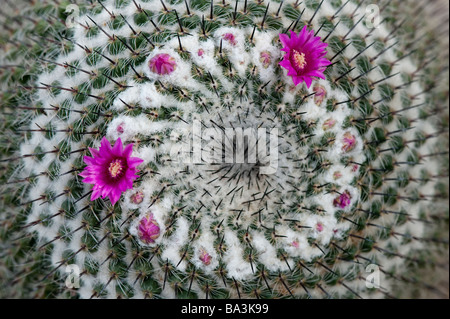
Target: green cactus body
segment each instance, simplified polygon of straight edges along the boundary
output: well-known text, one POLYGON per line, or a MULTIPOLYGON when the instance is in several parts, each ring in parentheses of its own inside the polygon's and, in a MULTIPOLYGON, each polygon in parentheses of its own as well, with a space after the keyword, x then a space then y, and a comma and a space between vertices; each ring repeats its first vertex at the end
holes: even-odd
MULTIPOLYGON (((16 19, 19 3, 1 17, 7 32, 0 33, 2 94, 1 179, 0 283, 9 286, 1 293, 14 297, 151 298, 364 298, 424 296, 417 293, 425 289, 440 298, 449 293, 434 284, 441 278, 423 277, 422 269, 442 269, 448 261, 448 105, 448 63, 443 74, 439 63, 448 50, 437 32, 425 23, 395 21, 401 1, 382 1, 371 8, 358 1, 302 1, 108 0, 68 6, 69 2, 38 1, 19 13, 29 20, 16 19), (133 156, 143 159, 138 178, 114 206, 106 199, 90 200, 93 185, 82 183, 83 157, 99 147, 102 136, 113 142, 133 143, 133 156), (283 55, 278 34, 301 30, 305 25, 328 44, 326 79, 315 80, 312 86, 296 85, 279 64, 283 55), (80 270, 80 288, 68 290, 65 281, 70 264, 80 270), (141 231, 143 220, 152 232, 146 238, 141 231), (165 64, 164 72, 154 63, 159 56, 165 64), (376 8, 381 15, 379 26, 373 14, 376 8), (374 272, 382 285, 375 288, 374 272)), ((412 13, 423 8, 412 1, 412 13)))

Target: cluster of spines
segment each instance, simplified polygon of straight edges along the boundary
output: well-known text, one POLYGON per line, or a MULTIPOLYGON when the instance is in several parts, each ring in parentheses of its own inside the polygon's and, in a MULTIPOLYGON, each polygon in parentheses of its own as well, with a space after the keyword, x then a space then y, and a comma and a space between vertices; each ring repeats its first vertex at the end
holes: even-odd
MULTIPOLYGON (((56 111, 59 118, 64 119, 66 112, 82 112, 81 122, 75 124, 73 128, 68 128, 67 132, 70 140, 75 141, 83 140, 85 135, 91 136, 91 141, 83 141, 87 145, 77 150, 72 150, 68 143, 64 143, 57 149, 49 152, 56 152, 61 159, 75 152, 84 153, 92 140, 98 139, 103 135, 105 126, 101 125, 95 130, 88 132, 84 129, 87 124, 93 124, 102 116, 105 124, 113 115, 108 110, 112 100, 120 91, 126 88, 126 84, 123 80, 124 75, 130 74, 130 68, 134 75, 134 79, 138 81, 145 81, 145 76, 137 72, 134 68, 145 60, 144 53, 140 53, 140 48, 162 42, 173 34, 164 30, 161 25, 178 23, 180 28, 177 36, 180 40, 180 54, 183 54, 182 35, 186 34, 188 30, 199 23, 206 38, 225 18, 232 26, 249 25, 255 24, 248 16, 247 11, 262 20, 254 27, 259 29, 266 27, 280 28, 276 16, 282 12, 294 21, 287 29, 299 29, 302 23, 301 16, 300 3, 290 4, 284 4, 280 2, 278 11, 274 16, 266 14, 268 6, 262 3, 252 3, 244 6, 243 11, 231 10, 232 4, 225 3, 221 5, 212 3, 191 1, 190 4, 186 3, 186 11, 184 15, 179 12, 168 10, 165 4, 164 9, 154 20, 134 1, 137 11, 134 21, 144 21, 147 17, 157 32, 153 34, 137 34, 130 26, 130 31, 137 37, 129 39, 124 39, 108 33, 95 23, 95 13, 106 8, 95 3, 91 5, 96 8, 92 13, 92 24, 85 25, 89 33, 104 32, 111 41, 105 52, 100 48, 93 49, 85 48, 87 55, 87 61, 93 65, 99 59, 107 59, 111 64, 111 68, 97 74, 89 70, 81 70, 75 65, 60 65, 50 62, 59 52, 61 43, 64 50, 70 51, 71 46, 83 46, 78 43, 72 43, 69 35, 63 36, 59 34, 65 30, 61 21, 63 16, 59 9, 60 19, 53 17, 56 12, 47 15, 48 11, 53 11, 51 3, 36 10, 38 14, 46 13, 41 21, 38 17, 28 17, 37 27, 26 41, 12 39, 13 45, 17 46, 19 52, 24 53, 26 58, 31 59, 22 67, 16 67, 9 65, 2 67, 5 78, 17 85, 2 93, 2 101, 9 109, 5 107, 5 122, 6 130, 22 134, 28 129, 20 129, 13 126, 18 124, 7 112, 18 112, 11 109, 11 106, 26 110, 30 109, 36 113, 56 111), (65 67, 69 76, 79 72, 88 73, 93 77, 91 84, 93 88, 101 89, 108 83, 113 83, 115 87, 114 91, 103 96, 91 95, 89 85, 82 85, 76 88, 64 88, 55 83, 43 83, 38 86, 30 80, 36 78, 27 74, 33 74, 41 63, 51 68, 52 63, 55 67, 65 67), (56 106, 51 109, 44 109, 36 105, 30 100, 35 90, 47 90, 56 95, 62 90, 68 90, 73 93, 75 102, 81 104, 89 97, 98 100, 98 104, 94 104, 84 110, 75 110, 70 107, 56 106), (134 63, 127 61, 115 61, 110 56, 127 49, 134 63), (191 14, 189 10, 204 8, 208 6, 211 8, 210 14, 201 18, 191 14), (42 42, 38 42, 35 38, 46 39, 48 47, 42 46, 42 42), (13 68, 20 71, 16 72, 9 72, 13 68), (26 70, 24 75, 22 69, 26 70)), ((429 176, 425 170, 422 177, 409 176, 404 171, 400 172, 405 176, 392 177, 387 175, 399 167, 408 167, 419 165, 422 160, 429 157, 448 156, 448 151, 438 151, 427 154, 413 154, 405 161, 396 161, 394 155, 410 145, 417 146, 432 138, 442 139, 442 134, 448 134, 448 124, 444 123, 432 134, 422 134, 418 132, 416 139, 411 141, 403 141, 400 134, 412 128, 413 123, 420 120, 424 120, 431 116, 442 114, 443 110, 437 109, 427 109, 420 105, 416 105, 412 102, 416 96, 406 98, 405 107, 399 110, 391 111, 389 107, 389 102, 396 93, 401 91, 404 86, 413 81, 426 70, 431 57, 424 55, 418 69, 413 71, 409 78, 405 79, 404 83, 396 87, 381 84, 382 80, 377 83, 371 83, 364 77, 374 70, 374 65, 386 50, 395 50, 391 47, 383 48, 383 40, 370 44, 365 43, 365 39, 352 39, 351 45, 358 46, 359 55, 347 59, 343 54, 350 43, 347 37, 351 36, 352 26, 348 35, 341 39, 332 35, 337 25, 335 16, 322 20, 319 30, 329 30, 329 34, 323 37, 329 41, 331 49, 334 54, 332 60, 337 67, 329 67, 328 78, 338 87, 350 93, 355 82, 358 84, 359 94, 348 101, 342 101, 358 109, 365 117, 349 119, 349 126, 355 126, 363 134, 368 131, 370 127, 379 121, 386 124, 399 119, 399 128, 395 131, 388 132, 380 128, 374 130, 373 140, 366 142, 367 148, 367 154, 371 155, 370 159, 369 163, 357 163, 361 166, 362 175, 359 184, 367 199, 374 201, 370 210, 360 208, 358 213, 341 217, 352 221, 355 225, 357 230, 365 225, 381 229, 379 237, 393 235, 406 237, 410 240, 426 240, 426 238, 404 234, 395 233, 394 227, 387 227, 376 224, 373 220, 384 214, 394 214, 399 216, 397 223, 411 221, 406 212, 391 211, 387 208, 399 200, 413 202, 434 199, 446 198, 448 191, 444 182, 438 184, 442 187, 437 195, 428 196, 427 194, 411 194, 406 197, 397 195, 397 189, 406 187, 408 182, 424 182, 435 179, 444 179, 448 173, 448 169, 443 171, 441 175, 429 176), (403 112, 417 107, 423 109, 423 115, 418 119, 409 119, 401 117, 403 112), (368 59, 361 54, 371 45, 380 46, 379 55, 368 59), (369 97, 375 86, 379 89, 383 98, 378 101, 370 101, 369 97), (361 74, 352 78, 349 74, 356 68, 351 66, 352 61, 356 61, 356 66, 361 74), (368 164, 382 155, 381 166, 373 167, 368 164), (395 187, 379 190, 378 189, 388 183, 396 183, 395 187), (337 68, 338 76, 334 72, 337 68)), ((354 262, 354 258, 366 258, 355 252, 349 252, 346 246, 342 247, 337 243, 333 243, 323 260, 316 261, 312 264, 304 264, 292 269, 292 274, 277 274, 269 273, 265 268, 256 270, 255 283, 242 285, 237 280, 224 280, 224 286, 233 286, 238 296, 245 295, 259 297, 290 296, 294 288, 303 289, 308 297, 308 288, 317 287, 323 292, 325 296, 330 296, 322 286, 313 280, 314 276, 303 279, 305 275, 309 273, 312 267, 321 268, 329 279, 330 282, 335 281, 347 286, 345 282, 337 278, 343 276, 331 268, 336 258, 354 262), (273 294, 267 294, 269 290, 273 294)), ((120 209, 107 207, 106 219, 100 221, 92 219, 92 212, 104 209, 102 204, 93 203, 78 211, 74 211, 74 205, 68 203, 63 214, 68 216, 82 213, 86 221, 81 229, 87 229, 94 226, 98 228, 103 223, 108 224, 111 228, 100 241, 107 239, 111 240, 111 252, 106 259, 118 261, 110 263, 112 277, 107 281, 107 286, 114 279, 126 277, 126 271, 133 265, 121 265, 121 258, 125 253, 126 249, 121 243, 126 239, 131 239, 130 234, 123 234, 117 237, 117 227, 114 223, 115 214, 121 215, 120 209)), ((176 292, 183 296, 183 292, 189 294, 191 289, 186 289, 188 283, 190 288, 194 277, 208 297, 217 296, 221 297, 225 296, 214 282, 202 275, 196 268, 183 275, 178 274, 174 266, 166 261, 161 260, 161 266, 164 271, 164 282, 173 286, 176 292), (175 279, 186 276, 182 283, 175 279)), ((416 263, 424 262, 413 257, 404 256, 395 252, 376 246, 375 239, 361 236, 357 232, 349 234, 352 241, 360 242, 360 251, 370 251, 374 249, 383 254, 403 258, 409 262, 416 263)), ((16 186, 13 188, 8 186, 2 195, 6 201, 18 206, 17 198, 22 197, 15 195, 25 191, 26 184, 18 187, 14 184, 26 183, 33 179, 37 176, 30 176, 12 183, 10 179, 4 184, 16 186), (7 194, 11 189, 15 190, 14 195, 7 194)), ((11 171, 15 165, 10 162, 17 162, 20 158, 10 151, 18 149, 14 142, 8 139, 2 145, 2 162, 2 170, 11 171)), ((73 185, 75 189, 69 189, 60 194, 44 194, 35 201, 49 201, 61 196, 70 194, 77 201, 89 195, 80 193, 79 186, 73 185)), ((161 289, 155 281, 147 276, 144 269, 142 273, 138 278, 146 278, 143 282, 143 289, 149 297, 157 295, 161 289)), ((145 261, 153 258, 147 254, 161 255, 158 247, 151 253, 137 251, 133 258, 133 264, 142 263, 140 267, 145 268, 145 261)), ((60 264, 63 265, 69 263, 79 251, 94 249, 99 244, 88 243, 90 239, 85 239, 88 241, 79 250, 67 255, 60 264)), ((32 202, 24 203, 22 214, 18 216, 8 216, 8 221, 15 219, 13 229, 30 225, 22 225, 26 209, 32 202)), ((124 17, 110 12, 112 29, 119 28, 125 24, 129 25, 124 17)), ((399 75, 389 73, 392 66, 381 61, 379 65, 386 75, 386 79, 399 75)), ((41 174, 57 175, 75 173, 82 168, 82 164, 79 160, 77 167, 67 172, 44 172, 41 174)), ((176 88, 167 88, 161 84, 160 90, 170 94, 175 90, 183 97, 188 96, 176 88)), ((37 127, 35 130, 46 133, 50 136, 56 132, 50 125, 48 128, 37 127)), ((429 78, 425 91, 417 94, 426 94, 432 92, 433 86, 429 78)), ((440 216, 428 216, 419 222, 427 222, 434 223, 433 218, 449 218, 440 216)), ((79 229, 76 229, 68 233, 59 235, 55 240, 63 240, 79 229)), ((24 157, 42 157, 44 152, 35 151, 35 153, 22 156, 24 157)), ((104 291, 105 287, 99 287, 93 295, 100 296, 104 291)), ((25 246, 32 247, 31 236, 27 235, 25 246)), ((322 3, 311 3, 311 7, 318 11, 322 3)), ((395 278, 401 281, 408 281, 406 277, 390 274, 395 278)), ((56 276, 58 272, 53 269, 46 277, 56 276)), ((401 52, 399 59, 410 55, 410 52, 401 52)), ((359 296, 351 288, 347 287, 350 295, 359 296)), ((127 105, 131 112, 137 111, 138 107, 127 105)), ((48 216, 37 222, 48 222, 52 216, 48 216)), ((247 255, 250 261, 253 257, 253 253, 250 249, 247 255)), ((394 25, 394 30, 401 30, 403 25, 394 25)), ((219 268, 219 276, 223 279, 223 268, 219 268)), ((8 236, 13 233, 7 224, 8 236)), ((41 249, 52 249, 44 244, 41 249)), ((5 29, 14 33, 12 27, 5 29)), ((391 7, 387 5, 382 8, 387 10, 391 7)), ((334 108, 337 104, 331 104, 329 108, 334 108)), ((21 23, 15 19, 11 19, 16 23, 21 23)), ((173 185, 168 184, 168 190, 173 185)), ((87 266, 85 272, 90 272, 87 266)), ((155 201, 160 195, 156 194, 155 201)), ((344 18, 341 23, 346 23, 344 18)), ((93 266, 92 272, 96 272, 93 266)), ((156 172, 151 170, 150 174, 156 172)), ((7 21, 12 18, 7 17, 7 21)), ((346 22, 351 22, 352 18, 346 22)))

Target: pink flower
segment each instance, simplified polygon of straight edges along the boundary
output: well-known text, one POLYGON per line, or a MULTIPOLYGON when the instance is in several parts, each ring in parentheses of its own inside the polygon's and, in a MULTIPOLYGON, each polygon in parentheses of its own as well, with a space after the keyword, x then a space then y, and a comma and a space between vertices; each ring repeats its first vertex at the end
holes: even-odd
POLYGON ((300 247, 298 246, 300 246, 298 241, 296 240, 294 240, 291 244, 293 247, 298 248, 300 247))
POLYGON ((204 53, 204 50, 203 49, 199 49, 197 53, 199 57, 202 57, 204 53))
POLYGON ((350 133, 351 132, 347 132, 344 134, 342 150, 346 152, 350 152, 352 150, 356 147, 356 140, 355 136, 350 133))
POLYGON ((235 37, 232 33, 225 33, 223 36, 224 39, 228 41, 228 42, 234 46, 237 44, 235 37))
POLYGON ((264 68, 268 68, 270 66, 271 60, 271 56, 269 52, 268 51, 264 51, 260 53, 260 61, 262 64, 264 68))
POLYGON ((346 191, 334 199, 333 204, 336 207, 343 209, 350 205, 351 201, 351 196, 349 192, 347 191, 346 191))
POLYGON ((128 189, 132 189, 134 180, 138 177, 136 167, 144 161, 138 157, 131 157, 133 144, 128 144, 124 149, 120 137, 116 142, 113 148, 108 141, 104 136, 101 142, 99 150, 88 148, 94 157, 84 156, 84 161, 87 165, 80 176, 84 177, 83 183, 94 184, 91 200, 94 200, 101 196, 103 198, 109 197, 112 206, 118 201, 122 193, 128 189))
POLYGON ((164 53, 160 54, 158 54, 152 58, 149 62, 149 66, 151 71, 160 75, 170 74, 174 71, 176 67, 176 63, 175 59, 168 54, 164 53))
POLYGON ((325 98, 327 94, 327 92, 325 88, 323 86, 319 85, 315 85, 313 89, 313 90, 315 93, 314 97, 314 101, 317 106, 320 106, 325 98))
POLYGON ((136 192, 136 193, 132 195, 130 199, 132 203, 136 204, 140 204, 143 200, 144 199, 144 195, 142 191, 140 191, 136 192))
POLYGON ((150 213, 145 217, 140 220, 138 228, 138 233, 140 240, 147 244, 151 244, 155 242, 155 240, 159 237, 160 233, 160 228, 152 213, 150 213))
POLYGON ((329 45, 320 41, 320 37, 314 37, 314 30, 308 31, 305 25, 301 32, 297 35, 294 31, 290 31, 290 37, 286 34, 279 34, 280 41, 283 45, 282 51, 286 52, 282 60, 279 64, 284 68, 288 70, 288 75, 291 76, 295 85, 305 82, 309 89, 315 77, 325 79, 324 72, 327 66, 332 63, 324 57, 328 52, 324 49, 329 45))
POLYGON ((352 172, 354 172, 358 171, 359 167, 359 165, 358 164, 354 164, 352 167, 352 172))
POLYGON ((206 250, 202 249, 200 251, 200 255, 199 259, 201 260, 204 265, 209 265, 212 259, 212 256, 207 253, 206 250))

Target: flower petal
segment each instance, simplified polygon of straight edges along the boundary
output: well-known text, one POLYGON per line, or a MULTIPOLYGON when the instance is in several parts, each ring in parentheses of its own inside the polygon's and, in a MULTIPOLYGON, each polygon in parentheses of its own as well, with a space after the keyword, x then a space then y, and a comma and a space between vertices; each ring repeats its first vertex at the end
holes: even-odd
POLYGON ((96 188, 94 187, 91 197, 91 201, 93 201, 100 197, 101 195, 101 190, 102 192, 101 188, 96 188))
POLYGON ((122 153, 122 156, 126 157, 126 158, 130 157, 133 150, 133 143, 129 143, 131 144, 128 144, 125 148, 122 153))
POLYGON ((123 146, 120 136, 116 141, 113 148, 112 149, 112 153, 117 156, 122 156, 123 150, 123 146))
POLYGON ((131 157, 129 158, 128 159, 128 167, 130 168, 134 168, 143 162, 143 160, 139 158, 135 157, 131 157))
POLYGON ((110 201, 112 205, 116 205, 114 204, 120 199, 121 193, 119 190, 114 189, 110 192, 109 197, 110 201))
POLYGON ((106 137, 103 137, 101 141, 101 145, 98 152, 106 154, 110 154, 112 149, 110 144, 106 137))
POLYGON ((308 90, 311 86, 312 82, 312 78, 308 76, 307 76, 303 78, 305 82, 307 87, 308 87, 308 90))
POLYGON ((281 34, 283 33, 279 34, 279 38, 281 42, 284 45, 282 46, 288 47, 290 42, 290 39, 288 35, 286 34, 281 34))

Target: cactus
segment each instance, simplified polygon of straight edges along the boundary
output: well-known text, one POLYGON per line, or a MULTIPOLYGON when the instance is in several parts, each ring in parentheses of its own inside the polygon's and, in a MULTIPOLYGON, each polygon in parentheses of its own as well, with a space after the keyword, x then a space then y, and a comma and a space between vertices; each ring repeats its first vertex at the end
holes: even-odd
POLYGON ((438 23, 449 18, 441 2, 379 1, 370 6, 358 0, 286 1, 132 0, 76 1, 38 0, 27 3, 7 1, 0 17, 3 28, 0 37, 1 114, 0 167, 0 296, 23 298, 331 298, 447 297, 448 287, 442 287, 448 260, 448 27, 438 23), (300 52, 281 49, 303 31, 325 51, 321 68, 308 75, 305 70, 312 64, 310 51, 300 52), (80 288, 66 287, 67 265, 79 267, 80 288), (109 179, 99 186, 99 179, 126 177, 122 186, 109 179), (227 158, 229 153, 248 155, 244 162, 227 158), (109 156, 120 153, 121 159, 108 163, 109 156), (303 71, 298 79, 290 73, 303 71), (298 63, 290 70, 285 64, 298 63))

